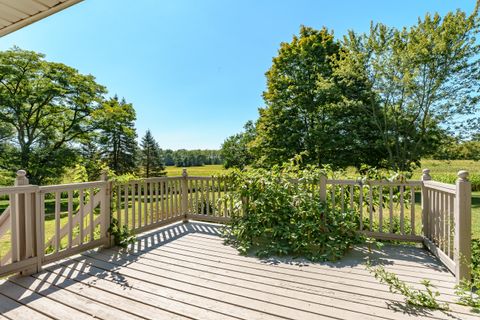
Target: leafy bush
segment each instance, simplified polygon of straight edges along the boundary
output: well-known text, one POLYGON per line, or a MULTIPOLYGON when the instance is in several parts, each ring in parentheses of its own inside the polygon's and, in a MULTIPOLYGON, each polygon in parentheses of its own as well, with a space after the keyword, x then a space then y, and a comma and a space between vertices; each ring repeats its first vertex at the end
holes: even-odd
POLYGON ((136 237, 131 233, 127 225, 120 226, 117 219, 112 217, 110 226, 109 227, 108 231, 111 236, 113 236, 114 240, 114 244, 123 248, 125 248, 130 244, 134 244, 136 240, 136 237))
POLYGON ((359 225, 359 218, 356 212, 349 211, 341 212, 331 208, 321 202, 318 190, 315 189, 323 172, 317 168, 309 167, 302 169, 292 163, 281 166, 275 166, 269 170, 261 169, 253 169, 246 172, 236 171, 231 172, 226 178, 234 190, 226 196, 235 203, 230 224, 225 230, 227 240, 235 245, 240 252, 245 253, 252 250, 259 256, 274 255, 300 255, 313 260, 336 260, 340 258, 355 244, 360 242, 362 238, 357 232, 359 225))
POLYGON ((456 294, 458 295, 460 303, 466 305, 470 306, 480 311, 480 297, 479 293, 480 287, 480 239, 472 239, 471 273, 472 277, 471 281, 462 281, 456 288, 456 294))

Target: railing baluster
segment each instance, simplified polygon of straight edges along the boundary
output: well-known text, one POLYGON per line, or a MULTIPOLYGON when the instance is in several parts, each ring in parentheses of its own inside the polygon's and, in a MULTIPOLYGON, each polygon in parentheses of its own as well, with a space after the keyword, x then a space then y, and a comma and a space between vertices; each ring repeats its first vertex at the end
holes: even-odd
POLYGON ((137 185, 136 183, 132 183, 131 187, 132 201, 132 230, 135 230, 136 228, 136 205, 137 207, 136 200, 136 193, 137 195, 136 186, 137 185))
POLYGON ((90 241, 93 241, 94 237, 94 197, 95 195, 94 190, 92 187, 90 190, 90 220, 90 241))
POLYGON ((344 198, 345 196, 344 191, 344 187, 345 186, 341 185, 341 212, 343 213, 345 212, 344 203, 344 198))
POLYGON ((206 180, 206 200, 207 198, 206 205, 206 214, 209 215, 210 213, 210 192, 209 187, 210 189, 209 180, 206 180))
POLYGON ((127 182, 124 186, 124 210, 125 224, 129 229, 129 216, 128 212, 129 204, 129 185, 127 182))
POLYGON ((332 209, 335 210, 335 185, 333 182, 331 185, 331 195, 332 209))
POLYGON ((175 216, 174 193, 175 191, 174 186, 174 182, 175 181, 171 180, 169 182, 169 191, 170 209, 170 213, 169 211, 170 216, 168 217, 172 218, 175 216))
POLYGON ((360 183, 359 186, 359 202, 360 220, 360 231, 364 230, 363 229, 363 183, 360 183))
POLYGON ((220 201, 221 197, 221 181, 219 176, 217 179, 218 197, 217 203, 215 204, 218 208, 218 216, 224 216, 224 213, 222 213, 222 206, 220 201))
POLYGON ((117 208, 116 213, 117 211, 117 217, 118 225, 121 226, 122 219, 121 218, 121 187, 120 183, 117 187, 117 193, 116 191, 117 197, 117 208))
POLYGON ((11 263, 16 262, 20 260, 20 256, 19 245, 20 245, 18 225, 17 203, 16 200, 17 196, 14 192, 9 194, 10 210, 10 215, 11 231, 10 229, 11 237, 11 248, 12 252, 11 257, 11 263))
POLYGON ((349 193, 350 201, 350 210, 354 210, 354 185, 352 185, 354 184, 350 185, 350 195, 349 193))
POLYGON ((201 210, 200 214, 204 214, 205 212, 205 197, 204 182, 205 181, 201 180, 201 210))
POLYGON ((74 191, 70 190, 68 192, 68 205, 67 203, 68 209, 67 207, 68 213, 68 248, 71 248, 72 246, 73 234, 73 226, 72 222, 73 216, 73 192, 74 191))
POLYGON ((415 212, 415 188, 414 186, 410 186, 410 192, 411 190, 410 199, 411 197, 410 202, 411 210, 410 214, 411 226, 411 235, 415 235, 416 233, 416 221, 415 212))
POLYGON ((379 206, 379 232, 383 232, 383 187, 381 186, 379 186, 379 203, 378 208, 379 206))
POLYGON ((165 182, 163 179, 160 183, 159 188, 160 196, 161 214, 161 220, 167 219, 165 217, 165 203, 164 198, 165 192, 165 182))
POLYGON ((390 186, 389 191, 389 232, 392 233, 393 233, 393 188, 394 187, 390 186))
POLYGON ((373 231, 373 185, 370 184, 369 187, 369 230, 372 231, 373 231))
POLYGON ((404 185, 401 185, 400 188, 400 231, 402 235, 405 235, 405 228, 404 209, 404 185))
POLYGON ((137 219, 138 217, 138 226, 139 228, 143 226, 144 225, 144 221, 142 221, 142 184, 140 181, 138 184, 137 194, 138 192, 138 203, 137 201, 138 208, 137 208, 138 210, 137 215, 138 213, 137 219))
POLYGON ((199 204, 199 186, 198 179, 195 179, 195 201, 194 210, 194 214, 200 214, 199 210, 198 212, 199 204))
POLYGON ((160 218, 159 220, 159 182, 155 182, 154 185, 155 190, 154 188, 155 200, 155 212, 156 222, 159 222, 160 218))
POLYGON ((144 215, 144 221, 143 225, 145 226, 149 225, 148 211, 149 193, 149 184, 148 182, 144 182, 143 185, 143 191, 144 209, 143 207, 144 215))

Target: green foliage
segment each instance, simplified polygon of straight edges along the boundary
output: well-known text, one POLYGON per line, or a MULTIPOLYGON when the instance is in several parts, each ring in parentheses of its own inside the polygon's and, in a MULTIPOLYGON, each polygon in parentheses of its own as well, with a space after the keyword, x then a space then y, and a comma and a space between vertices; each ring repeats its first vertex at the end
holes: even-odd
MULTIPOLYGON (((374 122, 374 127, 379 133, 383 145, 387 150, 389 167, 398 170, 407 171, 418 165, 421 157, 433 153, 441 143, 446 129, 453 132, 463 127, 458 125, 476 111, 478 104, 478 43, 475 38, 478 28, 477 8, 469 18, 461 11, 447 13, 443 18, 436 14, 432 15, 428 14, 415 25, 409 28, 396 29, 380 24, 372 24, 370 32, 365 35, 359 35, 352 31, 343 39, 345 53, 341 53, 336 64, 336 71, 339 77, 361 77, 369 83, 370 104, 364 110, 374 122)), ((472 126, 462 126, 467 129, 472 126)))
POLYGON ((365 104, 370 104, 368 86, 364 79, 353 74, 339 77, 335 73, 333 60, 343 51, 342 46, 327 29, 317 30, 302 26, 299 36, 295 36, 290 43, 282 43, 270 69, 266 72, 267 82, 267 89, 263 94, 266 107, 259 109, 260 115, 256 127, 256 139, 248 145, 258 165, 265 167, 283 163, 298 154, 304 153, 304 163, 317 165, 330 164, 335 167, 358 166, 362 163, 377 165, 384 155, 382 147, 376 143, 377 139, 376 129, 365 109, 365 104))
POLYGON ((469 306, 477 310, 477 312, 480 312, 480 297, 479 293, 480 287, 480 239, 473 239, 472 242, 471 271, 471 275, 472 277, 471 281, 462 280, 460 284, 456 286, 456 293, 459 298, 459 303, 469 306))
POLYGON ((161 151, 166 166, 189 167, 194 166, 213 165, 222 163, 222 159, 218 150, 184 150, 186 149, 172 150, 168 149, 161 151))
POLYGON ((165 169, 163 160, 161 155, 161 151, 157 143, 151 133, 148 129, 141 142, 141 163, 144 177, 148 178, 149 177, 161 176, 165 174, 164 169, 165 169))
POLYGON ((125 99, 119 100, 117 96, 103 102, 102 108, 95 111, 94 118, 97 124, 98 133, 95 137, 96 146, 90 145, 84 153, 86 160, 91 161, 98 166, 98 159, 103 162, 118 175, 134 172, 137 166, 136 158, 138 149, 136 139, 137 135, 134 125, 135 125, 136 115, 132 104, 126 103, 125 99))
POLYGON ((125 248, 130 244, 134 244, 136 240, 136 236, 132 235, 128 227, 129 226, 123 225, 124 226, 119 226, 118 221, 116 218, 112 218, 112 220, 108 230, 109 234, 114 237, 114 241, 115 245, 125 248))
POLYGON ((253 156, 249 149, 249 145, 255 138, 256 134, 255 127, 252 121, 248 121, 244 127, 245 131, 238 134, 233 135, 227 138, 223 143, 221 147, 221 156, 224 162, 225 168, 233 168, 244 169, 246 166, 251 164, 253 160, 253 156))
POLYGON ((258 256, 275 255, 295 255, 304 256, 312 260, 336 260, 342 257, 354 244, 359 243, 363 238, 357 234, 359 223, 357 213, 348 211, 343 213, 332 209, 321 203, 318 192, 314 192, 312 186, 318 185, 322 171, 312 167, 302 170, 291 164, 280 166, 274 166, 271 170, 255 169, 244 171, 235 170, 226 177, 229 185, 233 186, 233 191, 225 196, 231 198, 235 203, 230 224, 225 230, 225 235, 243 254, 253 249, 258 256))
POLYGON ((409 286, 403 281, 400 280, 396 274, 386 271, 383 266, 379 266, 373 267, 369 264, 367 264, 367 268, 380 282, 388 285, 390 292, 402 294, 405 298, 405 302, 410 305, 418 306, 436 309, 448 310, 449 308, 448 303, 440 303, 436 300, 440 294, 438 291, 434 291, 435 286, 432 285, 429 280, 422 280, 421 284, 425 287, 425 291, 417 290, 409 286))
POLYGON ((0 97, 0 149, 0 164, 7 170, 14 172, 20 168, 28 170, 30 182, 38 185, 47 181, 57 181, 67 167, 71 167, 78 161, 78 145, 87 138, 94 127, 91 114, 100 107, 105 88, 96 83, 93 76, 80 74, 77 70, 60 63, 46 61, 43 54, 16 48, 0 52, 0 72, 1 76, 0 97))
POLYGON ((457 138, 451 137, 445 137, 442 141, 442 143, 437 150, 432 156, 433 159, 444 160, 473 160, 480 161, 480 141, 471 140, 469 141, 463 141, 457 138))

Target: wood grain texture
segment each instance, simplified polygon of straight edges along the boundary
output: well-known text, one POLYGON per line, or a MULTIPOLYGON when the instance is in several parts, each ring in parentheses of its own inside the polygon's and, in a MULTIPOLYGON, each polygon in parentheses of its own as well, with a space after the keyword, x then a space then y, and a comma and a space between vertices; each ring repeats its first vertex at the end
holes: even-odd
MULTIPOLYGON (((467 308, 452 303, 450 312, 407 307, 402 296, 390 293, 387 286, 379 283, 365 268, 365 259, 369 252, 368 248, 358 247, 340 261, 333 263, 313 263, 301 259, 285 258, 259 259, 253 256, 240 256, 234 248, 224 245, 220 233, 221 224, 191 222, 172 224, 138 236, 137 242, 126 249, 113 248, 91 250, 47 266, 42 272, 28 277, 14 278, 0 283, 0 315, 10 319, 86 319, 90 318, 105 319, 332 319, 479 319, 467 308)), ((441 301, 454 302, 453 290, 456 280, 437 258, 422 248, 410 246, 386 246, 380 250, 374 249, 370 255, 372 262, 384 264, 387 270, 394 272, 409 285, 418 288, 421 280, 427 278, 438 287, 441 301)))

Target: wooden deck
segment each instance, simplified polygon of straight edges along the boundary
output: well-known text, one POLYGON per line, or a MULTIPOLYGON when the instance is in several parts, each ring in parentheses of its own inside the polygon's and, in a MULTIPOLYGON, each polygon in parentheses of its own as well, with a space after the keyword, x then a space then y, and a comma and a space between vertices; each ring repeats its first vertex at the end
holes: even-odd
MULTIPOLYGON (((380 284, 365 268, 364 263, 368 250, 364 248, 356 249, 339 263, 311 263, 299 260, 277 259, 260 260, 254 257, 239 256, 234 248, 223 245, 217 225, 193 222, 185 224, 176 224, 139 236, 134 249, 127 252, 116 248, 93 251, 47 266, 43 272, 32 276, 4 280, 0 285, 0 319, 119 319, 303 319, 411 319, 415 318, 436 319, 478 319, 479 315, 472 314, 469 308, 455 305, 447 312, 405 307, 402 296, 390 293, 385 285, 380 284)), ((387 269, 395 272, 404 280, 414 285, 424 278, 430 279, 442 293, 440 300, 454 301, 454 278, 439 261, 423 249, 404 246, 389 246, 373 253, 374 261, 385 263, 387 269)))

